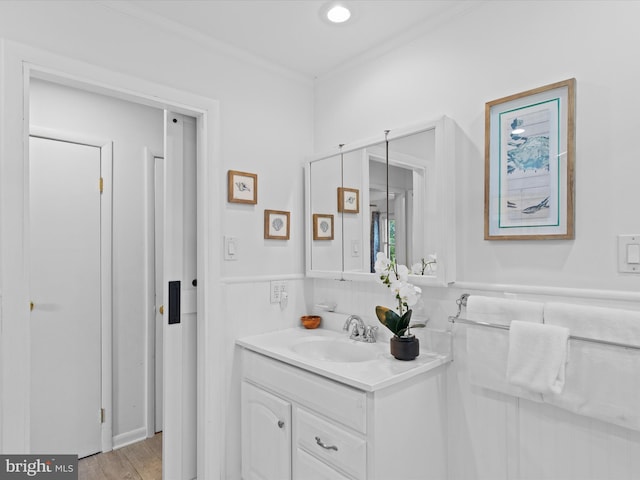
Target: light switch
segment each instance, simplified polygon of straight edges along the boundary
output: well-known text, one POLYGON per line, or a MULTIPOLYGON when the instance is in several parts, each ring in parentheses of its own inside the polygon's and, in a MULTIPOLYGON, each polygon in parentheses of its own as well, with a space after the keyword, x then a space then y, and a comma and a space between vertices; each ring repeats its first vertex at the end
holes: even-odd
POLYGON ((351 247, 352 245, 351 252, 352 257, 359 257, 360 255, 360 245, 358 240, 352 240, 351 247))
POLYGON ((224 260, 238 260, 238 241, 237 237, 224 236, 224 260))
POLYGON ((640 274, 640 234, 632 234, 630 235, 618 235, 618 271, 625 273, 635 273, 640 274))

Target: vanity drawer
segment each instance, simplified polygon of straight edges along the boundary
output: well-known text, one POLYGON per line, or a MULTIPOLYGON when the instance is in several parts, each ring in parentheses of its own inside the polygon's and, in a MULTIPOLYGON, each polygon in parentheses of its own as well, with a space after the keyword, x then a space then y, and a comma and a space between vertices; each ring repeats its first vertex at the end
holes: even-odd
POLYGON ((366 393, 351 387, 248 350, 243 350, 242 364, 244 378, 273 391, 293 401, 334 419, 362 433, 366 433, 366 393))
POLYGON ((357 479, 366 479, 366 440, 361 437, 347 431, 337 425, 320 418, 302 409, 298 408, 295 415, 295 446, 310 453, 327 464, 345 472, 357 479))
POLYGON ((294 474, 294 478, 308 480, 352 480, 330 467, 325 463, 317 459, 311 455, 300 449, 297 449, 296 454, 296 464, 297 466, 294 474))

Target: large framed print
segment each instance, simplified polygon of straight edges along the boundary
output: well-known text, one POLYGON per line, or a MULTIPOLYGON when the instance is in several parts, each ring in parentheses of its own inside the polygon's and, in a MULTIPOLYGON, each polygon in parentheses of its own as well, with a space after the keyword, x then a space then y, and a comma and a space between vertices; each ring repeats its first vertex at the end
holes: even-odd
POLYGON ((575 79, 570 79, 485 103, 485 240, 560 239, 574 239, 575 111, 575 79))

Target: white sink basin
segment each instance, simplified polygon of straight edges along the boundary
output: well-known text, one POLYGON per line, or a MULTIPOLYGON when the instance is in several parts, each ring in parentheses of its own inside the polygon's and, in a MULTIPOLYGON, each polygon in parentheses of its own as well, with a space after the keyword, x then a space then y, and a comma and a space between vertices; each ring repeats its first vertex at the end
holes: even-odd
POLYGON ((378 357, 379 353, 379 349, 375 348, 375 344, 370 344, 362 342, 324 337, 308 338, 299 340, 290 346, 292 351, 301 356, 314 360, 318 360, 332 362, 364 362, 372 360, 378 357))

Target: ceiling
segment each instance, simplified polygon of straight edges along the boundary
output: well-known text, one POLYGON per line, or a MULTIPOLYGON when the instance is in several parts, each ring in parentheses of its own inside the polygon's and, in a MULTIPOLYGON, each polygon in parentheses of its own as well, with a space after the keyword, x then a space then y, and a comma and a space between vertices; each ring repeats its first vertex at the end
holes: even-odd
POLYGON ((325 0, 130 0, 126 2, 107 2, 119 9, 189 35, 208 40, 260 59, 306 77, 320 77, 360 57, 375 55, 406 42, 456 16, 473 3, 477 4, 480 0, 344 0, 353 12, 352 19, 345 24, 333 25, 321 19, 320 11, 329 2, 325 0))

